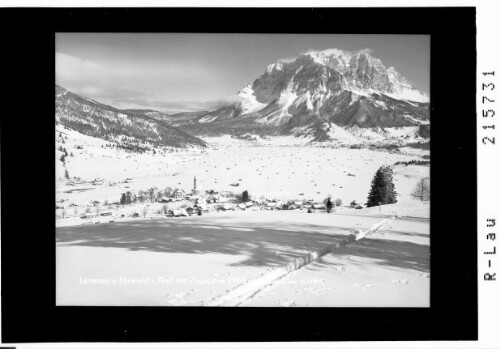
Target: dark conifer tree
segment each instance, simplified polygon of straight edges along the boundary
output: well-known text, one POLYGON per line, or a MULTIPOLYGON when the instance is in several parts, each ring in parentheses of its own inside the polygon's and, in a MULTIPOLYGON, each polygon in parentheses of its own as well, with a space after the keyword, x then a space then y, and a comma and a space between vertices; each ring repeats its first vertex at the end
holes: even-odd
POLYGON ((246 190, 242 193, 241 200, 242 202, 246 202, 250 201, 250 199, 249 194, 247 190, 246 190))
POLYGON ((397 197, 393 180, 393 171, 391 166, 385 166, 384 169, 385 188, 383 204, 392 204, 397 202, 396 195, 397 197))
POLYGON ((123 206, 125 205, 126 201, 126 197, 125 193, 122 193, 120 200, 120 204, 123 206))
POLYGON ((377 171, 372 181, 371 185, 371 189, 369 193, 367 203, 366 202, 367 207, 396 203, 397 201, 396 196, 397 194, 394 188, 392 167, 388 166, 381 166, 377 171))
POLYGON ((328 197, 326 201, 327 214, 328 213, 330 213, 333 206, 333 204, 330 197, 328 197))

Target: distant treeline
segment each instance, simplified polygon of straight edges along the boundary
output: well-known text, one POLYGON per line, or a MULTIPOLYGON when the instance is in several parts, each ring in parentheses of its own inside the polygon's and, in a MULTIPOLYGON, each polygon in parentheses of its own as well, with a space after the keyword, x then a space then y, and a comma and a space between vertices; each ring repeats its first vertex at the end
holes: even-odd
POLYGON ((417 149, 430 150, 430 140, 429 142, 419 143, 415 143, 407 144, 406 146, 417 149))
POLYGON ((430 161, 428 160, 412 160, 408 161, 399 161, 393 164, 396 165, 402 165, 406 166, 411 165, 424 165, 422 166, 430 165, 430 161))

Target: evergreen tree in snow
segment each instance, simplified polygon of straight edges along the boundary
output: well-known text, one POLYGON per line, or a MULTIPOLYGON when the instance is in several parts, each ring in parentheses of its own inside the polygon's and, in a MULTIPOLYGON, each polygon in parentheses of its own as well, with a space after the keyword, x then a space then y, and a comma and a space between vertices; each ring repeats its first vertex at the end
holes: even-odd
POLYGON ((371 187, 366 205, 370 207, 379 205, 392 204, 397 202, 396 196, 397 194, 394 188, 392 167, 388 166, 381 166, 377 171, 372 180, 371 187))
POLYGON ((244 191, 243 192, 241 198, 241 202, 246 202, 250 201, 250 197, 248 191, 246 190, 244 191))
POLYGON ((126 194, 124 193, 123 192, 120 199, 120 203, 123 207, 126 203, 126 194))
POLYGON ((327 213, 330 213, 332 209, 333 205, 333 203, 330 197, 328 197, 325 201, 326 206, 327 210, 327 213))
POLYGON ((395 190, 395 186, 393 180, 393 171, 391 166, 386 166, 384 171, 385 175, 386 183, 386 190, 385 203, 388 204, 392 204, 397 202, 396 195, 397 197, 397 193, 395 190))

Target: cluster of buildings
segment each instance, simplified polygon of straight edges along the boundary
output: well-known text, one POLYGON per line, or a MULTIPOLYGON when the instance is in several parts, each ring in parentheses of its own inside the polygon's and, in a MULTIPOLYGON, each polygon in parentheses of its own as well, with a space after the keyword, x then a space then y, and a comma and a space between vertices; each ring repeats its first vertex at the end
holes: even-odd
MULTIPOLYGON (((110 216, 118 214, 118 207, 122 205, 119 216, 123 217, 127 216, 134 217, 146 216, 145 212, 152 213, 159 216, 164 215, 171 217, 201 214, 212 211, 255 210, 296 210, 307 209, 309 213, 315 210, 326 210, 326 205, 321 202, 315 202, 311 200, 280 200, 270 199, 252 200, 250 197, 243 203, 241 193, 236 193, 232 191, 198 190, 196 184, 196 178, 195 176, 193 188, 189 193, 182 189, 175 188, 167 194, 155 196, 149 204, 144 204, 141 199, 141 206, 131 205, 125 205, 119 202, 113 202, 93 200, 85 209, 85 212, 80 212, 79 215, 82 219, 110 216), (113 207, 116 207, 116 212, 111 211, 113 207)), ((63 205, 62 201, 55 204, 57 209, 70 209, 76 213, 77 204, 63 205)), ((101 183, 102 179, 96 178, 93 183, 101 183)), ((127 178, 123 183, 130 183, 131 178, 127 178)))

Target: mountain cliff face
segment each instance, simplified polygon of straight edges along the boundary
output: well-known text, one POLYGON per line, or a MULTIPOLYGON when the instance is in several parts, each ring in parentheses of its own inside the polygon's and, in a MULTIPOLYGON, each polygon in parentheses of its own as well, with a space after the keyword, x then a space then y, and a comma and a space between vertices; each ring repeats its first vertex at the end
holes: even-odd
POLYGON ((366 50, 352 53, 336 49, 330 49, 324 51, 303 53, 292 61, 287 62, 279 61, 268 66, 264 73, 238 93, 239 100, 233 104, 189 120, 183 125, 184 129, 195 134, 216 134, 250 132, 265 134, 310 135, 317 141, 326 141, 336 136, 328 130, 340 127, 345 129, 372 128, 383 130, 387 128, 411 127, 419 131, 417 136, 423 138, 421 128, 428 128, 429 120, 429 97, 418 90, 392 67, 386 68, 379 59, 374 57, 366 50))
POLYGON ((191 145, 200 146, 205 146, 205 142, 198 138, 190 135, 162 120, 163 114, 155 111, 145 110, 120 110, 80 96, 68 91, 61 87, 56 85, 56 122, 83 134, 99 138, 134 144, 149 143, 156 146, 164 146, 184 148, 191 145))

